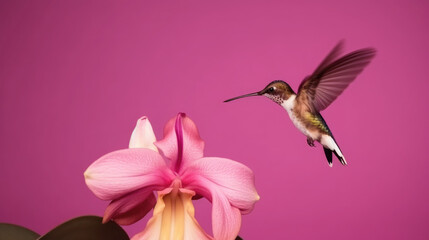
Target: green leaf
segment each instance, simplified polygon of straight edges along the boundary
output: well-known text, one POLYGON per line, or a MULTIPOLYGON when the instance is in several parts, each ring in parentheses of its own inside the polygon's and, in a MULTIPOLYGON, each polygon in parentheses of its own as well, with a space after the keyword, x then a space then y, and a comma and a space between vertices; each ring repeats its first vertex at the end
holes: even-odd
POLYGON ((77 240, 75 239, 84 240, 129 240, 129 238, 125 231, 117 224, 112 221, 107 222, 109 223, 102 224, 102 218, 95 216, 82 216, 68 221, 58 226, 43 236, 38 239, 41 240, 77 240))
POLYGON ((40 235, 26 228, 17 225, 4 223, 0 223, 0 239, 4 239, 23 240, 37 240, 40 235))

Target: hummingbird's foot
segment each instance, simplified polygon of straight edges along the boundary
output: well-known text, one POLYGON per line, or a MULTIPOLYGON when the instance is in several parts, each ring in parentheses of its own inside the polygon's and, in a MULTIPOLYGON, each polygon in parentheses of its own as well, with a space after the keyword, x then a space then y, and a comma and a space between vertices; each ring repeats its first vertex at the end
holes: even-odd
POLYGON ((310 138, 307 138, 307 142, 309 146, 314 147, 315 147, 314 140, 310 138))

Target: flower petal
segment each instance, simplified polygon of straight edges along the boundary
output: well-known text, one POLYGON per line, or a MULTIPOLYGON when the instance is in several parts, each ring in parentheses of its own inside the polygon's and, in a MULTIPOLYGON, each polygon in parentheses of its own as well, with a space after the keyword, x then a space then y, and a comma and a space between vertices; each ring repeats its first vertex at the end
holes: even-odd
POLYGON ((239 209, 235 207, 231 206, 226 196, 219 192, 212 190, 212 221, 214 238, 218 240, 226 240, 235 239, 239 232, 241 225, 241 214, 239 209))
POLYGON ((154 143, 161 151, 165 156, 171 160, 171 168, 177 172, 182 168, 194 160, 203 157, 204 141, 200 137, 198 130, 194 122, 183 113, 179 113, 176 118, 169 120, 164 129, 164 139, 154 143))
POLYGON ((184 239, 193 239, 197 240, 202 239, 202 240, 207 239, 214 239, 211 237, 204 231, 195 218, 195 210, 194 208, 191 200, 195 193, 191 194, 186 194, 186 193, 185 189, 181 189, 182 194, 180 194, 181 199, 183 203, 185 211, 185 217, 184 222, 185 220, 184 228, 185 226, 184 233, 184 239))
POLYGON ((207 179, 200 176, 195 176, 194 180, 194 184, 196 183, 201 186, 191 186, 185 187, 189 189, 193 187, 197 188, 200 194, 204 196, 212 202, 212 224, 214 239, 221 240, 226 240, 235 239, 239 232, 241 225, 241 214, 239 209, 231 205, 228 197, 224 194, 223 189, 218 186, 214 183, 207 179))
POLYGON ((206 240, 214 239, 207 235, 195 219, 194 216, 194 208, 192 204, 192 197, 195 193, 186 189, 174 190, 172 188, 168 188, 159 193, 158 200, 154 210, 154 215, 149 221, 144 231, 134 236, 132 240, 154 239, 167 240, 171 239, 198 240, 206 240))
POLYGON ((151 150, 142 148, 129 149, 119 150, 105 155, 91 164, 84 174, 86 183, 92 192, 101 199, 106 200, 112 200, 121 197, 138 189, 148 187, 152 190, 158 190, 168 186, 175 177, 171 170, 167 168, 164 160, 160 154, 151 150))
POLYGON ((193 190, 198 194, 202 195, 210 200, 211 189, 216 189, 217 192, 221 192, 228 200, 233 207, 240 209, 241 213, 244 214, 251 212, 255 204, 259 199, 254 183, 254 176, 252 171, 246 166, 242 164, 225 158, 207 157, 195 161, 186 168, 183 173, 181 178, 184 187, 193 190))
POLYGON ((156 138, 149 120, 146 116, 144 116, 138 120, 135 128, 132 133, 129 145, 129 148, 147 148, 155 151, 159 151, 158 150, 154 144, 155 141, 156 143, 156 138))
POLYGON ((126 195, 118 199, 113 200, 108 206, 105 211, 103 219, 103 223, 108 222, 111 218, 117 223, 121 225, 129 225, 134 223, 142 218, 155 206, 156 200, 153 191, 147 188, 143 188, 126 195))

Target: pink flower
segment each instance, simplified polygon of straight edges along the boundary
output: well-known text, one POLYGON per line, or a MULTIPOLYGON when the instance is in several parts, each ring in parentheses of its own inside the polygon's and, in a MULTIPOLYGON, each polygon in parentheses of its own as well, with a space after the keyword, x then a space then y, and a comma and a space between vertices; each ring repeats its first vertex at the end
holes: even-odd
POLYGON ((238 234, 241 223, 241 214, 250 213, 259 197, 255 189, 253 172, 247 167, 242 164, 225 158, 209 157, 203 157, 204 144, 193 121, 181 113, 166 124, 164 131, 164 138, 157 142, 150 123, 146 117, 139 119, 131 137, 129 149, 119 150, 108 154, 95 161, 85 172, 86 183, 96 196, 104 200, 112 200, 105 212, 103 222, 114 219, 117 223, 125 225, 134 223, 143 217, 154 207, 153 215, 142 232, 133 237, 133 239, 213 239, 200 226, 194 217, 194 208, 192 202, 192 196, 203 196, 212 202, 212 226, 215 239, 222 240, 234 239, 238 234), (155 198, 154 191, 157 191, 158 199, 155 198))

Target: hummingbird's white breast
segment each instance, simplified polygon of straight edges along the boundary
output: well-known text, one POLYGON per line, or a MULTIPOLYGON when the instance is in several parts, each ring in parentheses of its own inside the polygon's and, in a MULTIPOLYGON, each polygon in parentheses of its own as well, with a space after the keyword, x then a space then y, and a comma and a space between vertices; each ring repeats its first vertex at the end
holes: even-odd
POLYGON ((297 129, 298 129, 305 135, 313 139, 317 139, 317 133, 313 133, 309 131, 308 130, 304 125, 300 119, 298 118, 293 110, 296 104, 296 96, 297 95, 293 94, 287 100, 283 100, 283 103, 282 101, 281 105, 287 112, 291 120, 297 129))

